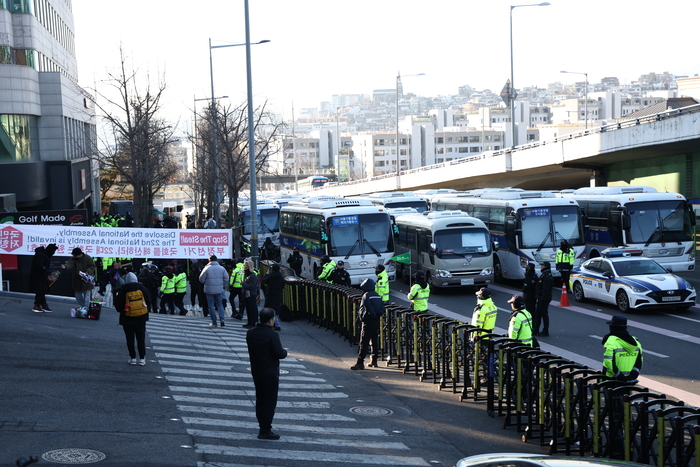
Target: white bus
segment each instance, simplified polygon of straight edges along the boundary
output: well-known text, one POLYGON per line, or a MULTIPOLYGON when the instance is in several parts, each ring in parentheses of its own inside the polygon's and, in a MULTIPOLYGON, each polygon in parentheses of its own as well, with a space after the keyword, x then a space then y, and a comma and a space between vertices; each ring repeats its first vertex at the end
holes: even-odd
MULTIPOLYGON (((258 237, 258 247, 262 246, 266 238, 270 237, 273 243, 279 247, 280 221, 280 207, 270 199, 260 199, 256 201, 257 211, 258 237)), ((242 232, 243 250, 250 252, 250 247, 252 234, 251 221, 251 213, 250 204, 243 200, 240 210, 239 218, 242 223, 242 232)))
POLYGON ((695 244, 694 237, 695 215, 692 207, 680 193, 659 193, 654 188, 646 186, 615 186, 613 187, 589 187, 576 190, 572 193, 561 193, 563 198, 576 200, 586 217, 588 227, 586 231, 586 252, 589 258, 599 257, 604 249, 611 247, 626 247, 642 250, 644 256, 652 258, 668 270, 678 272, 694 270, 695 260, 695 244))
POLYGON ((374 205, 383 206, 389 209, 404 208, 412 208, 417 210, 417 212, 421 213, 429 209, 428 202, 426 198, 422 196, 417 196, 411 192, 393 192, 389 193, 375 193, 359 198, 370 200, 374 205))
POLYGON ((584 258, 585 247, 584 240, 584 226, 582 214, 575 200, 557 197, 553 193, 545 191, 487 191, 476 196, 470 195, 444 196, 433 199, 433 209, 437 211, 446 210, 461 210, 483 221, 489 230, 493 241, 499 243, 494 258, 494 278, 498 283, 504 279, 523 280, 527 263, 535 263, 538 270, 541 263, 547 261, 551 264, 553 277, 561 277, 555 267, 556 253, 562 240, 566 240, 575 251, 575 266, 579 265, 584 258))
POLYGON ((305 192, 318 187, 324 186, 330 180, 324 176, 310 176, 302 180, 298 180, 296 189, 300 192, 305 192))
MULTIPOLYGON (((286 265, 294 247, 298 247, 303 258, 302 277, 310 279, 316 278, 321 269, 320 258, 326 254, 334 261, 343 260, 347 271, 350 275, 352 284, 359 284, 366 278, 375 278, 375 266, 386 264, 394 254, 394 240, 390 217, 386 210, 365 200, 347 199, 336 197, 309 198, 308 202, 291 202, 281 210, 281 226, 280 245, 281 263, 286 265)), ((395 280, 395 266, 387 265, 386 270, 390 280, 395 280)))
POLYGON ((467 286, 484 287, 493 282, 493 254, 492 241, 488 230, 484 222, 461 211, 427 211, 421 214, 407 214, 396 218, 398 233, 396 239, 396 255, 410 252, 410 264, 397 264, 397 273, 406 283, 416 270, 423 270, 430 285, 437 288, 467 286))

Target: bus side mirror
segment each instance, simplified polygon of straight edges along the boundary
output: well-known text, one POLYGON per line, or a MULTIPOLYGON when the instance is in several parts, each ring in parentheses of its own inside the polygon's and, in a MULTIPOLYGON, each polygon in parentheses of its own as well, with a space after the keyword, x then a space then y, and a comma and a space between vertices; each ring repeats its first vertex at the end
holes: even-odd
POLYGON ((628 213, 623 211, 622 216, 622 224, 623 230, 627 230, 631 228, 631 219, 628 213))
POLYGON ((499 247, 499 242, 497 241, 493 241, 492 244, 493 252, 498 251, 499 247))

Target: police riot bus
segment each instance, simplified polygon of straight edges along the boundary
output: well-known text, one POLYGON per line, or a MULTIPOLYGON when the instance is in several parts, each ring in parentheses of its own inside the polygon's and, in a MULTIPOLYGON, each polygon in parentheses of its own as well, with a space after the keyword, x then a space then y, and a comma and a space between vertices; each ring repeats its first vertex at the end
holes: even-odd
MULTIPOLYGON (((310 198, 307 202, 291 202, 281 210, 280 241, 281 264, 287 264, 293 248, 297 247, 304 260, 302 268, 302 278, 315 279, 322 268, 320 262, 322 256, 327 255, 336 262, 342 259, 354 285, 359 284, 366 278, 375 276, 374 268, 378 265, 385 265, 394 255, 394 241, 390 216, 384 208, 374 205, 366 200, 329 197, 310 198)), ((390 280, 395 280, 395 266, 386 265, 386 270, 390 280)))
POLYGON ((586 218, 588 226, 586 233, 586 252, 589 258, 599 257, 604 249, 614 247, 625 247, 641 250, 644 256, 655 260, 670 272, 693 271, 695 263, 695 242, 694 238, 695 214, 690 203, 680 193, 660 193, 652 187, 644 186, 612 186, 610 187, 587 187, 576 190, 571 193, 561 193, 563 198, 577 200, 586 218))
POLYGON ((428 202, 424 196, 417 196, 411 192, 390 192, 386 193, 374 193, 361 198, 370 200, 374 204, 390 209, 403 208, 412 208, 417 210, 417 212, 421 213, 429 209, 428 202))
MULTIPOLYGON (((259 247, 264 244, 265 239, 269 237, 274 245, 279 246, 280 222, 280 207, 270 199, 259 199, 256 203, 257 208, 258 240, 259 247)), ((242 223, 242 233, 241 231, 244 252, 250 252, 251 239, 252 235, 251 220, 251 209, 248 200, 242 200, 241 203, 239 219, 242 223)))
POLYGON ((296 189, 300 192, 305 192, 315 188, 318 188, 323 186, 329 182, 328 178, 324 176, 310 176, 302 180, 298 180, 296 189))
POLYGON ((423 270, 431 287, 441 288, 467 286, 484 287, 493 282, 493 254, 494 250, 489 232, 484 222, 461 211, 427 211, 421 214, 408 214, 397 217, 395 222, 399 232, 395 239, 397 255, 410 253, 410 264, 397 264, 397 273, 407 284, 415 270, 423 270))
POLYGON ((561 277, 554 267, 556 262, 556 252, 562 240, 566 240, 575 252, 575 267, 579 265, 584 258, 585 249, 584 238, 584 224, 580 209, 575 200, 561 198, 550 192, 544 191, 531 191, 496 190, 452 196, 444 196, 433 199, 433 209, 437 211, 460 210, 483 221, 491 234, 492 241, 497 244, 497 250, 494 256, 494 278, 498 283, 504 279, 523 280, 527 263, 534 263, 538 269, 542 262, 551 262, 553 277, 561 277))

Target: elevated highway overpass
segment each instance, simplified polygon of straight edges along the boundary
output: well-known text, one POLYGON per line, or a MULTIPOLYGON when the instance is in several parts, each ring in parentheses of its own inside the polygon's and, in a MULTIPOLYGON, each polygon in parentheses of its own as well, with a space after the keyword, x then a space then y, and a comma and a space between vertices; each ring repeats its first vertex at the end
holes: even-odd
POLYGON ((700 197, 700 104, 594 128, 548 140, 492 152, 401 172, 399 178, 394 174, 380 176, 312 190, 314 194, 349 196, 374 192, 436 188, 451 188, 462 190, 490 187, 517 187, 527 189, 562 189, 589 186, 593 177, 596 185, 617 184, 643 184, 653 186, 659 191, 680 192, 689 198, 700 197))

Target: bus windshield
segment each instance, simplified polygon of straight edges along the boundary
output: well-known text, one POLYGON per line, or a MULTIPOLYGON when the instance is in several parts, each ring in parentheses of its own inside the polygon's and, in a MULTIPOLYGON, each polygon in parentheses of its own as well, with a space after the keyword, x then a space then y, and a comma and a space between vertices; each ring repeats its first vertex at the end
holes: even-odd
POLYGON ((434 241, 436 245, 438 255, 444 258, 447 255, 463 256, 469 254, 485 254, 490 252, 490 235, 485 229, 463 228, 456 228, 436 231, 434 235, 434 241))
POLYGON ((565 240, 572 246, 584 245, 583 233, 578 206, 553 206, 519 210, 522 228, 522 248, 558 247, 561 240, 565 240))
POLYGON ((331 217, 329 244, 331 255, 335 256, 366 255, 378 255, 393 251, 393 238, 388 213, 365 214, 331 217))
POLYGON ((390 203, 386 203, 385 207, 393 209, 396 208, 412 208, 416 209, 419 214, 428 210, 427 201, 407 201, 399 202, 393 201, 390 203))
POLYGON ((692 241, 692 228, 685 200, 669 200, 665 201, 636 202, 627 204, 627 211, 630 216, 631 223, 628 242, 633 243, 641 243, 648 244, 652 242, 692 241))
MULTIPOLYGON (((279 221, 280 211, 277 209, 265 209, 258 211, 258 233, 274 233, 279 231, 279 221)), ((251 235, 251 220, 250 211, 244 211, 244 224, 243 235, 251 235)))

